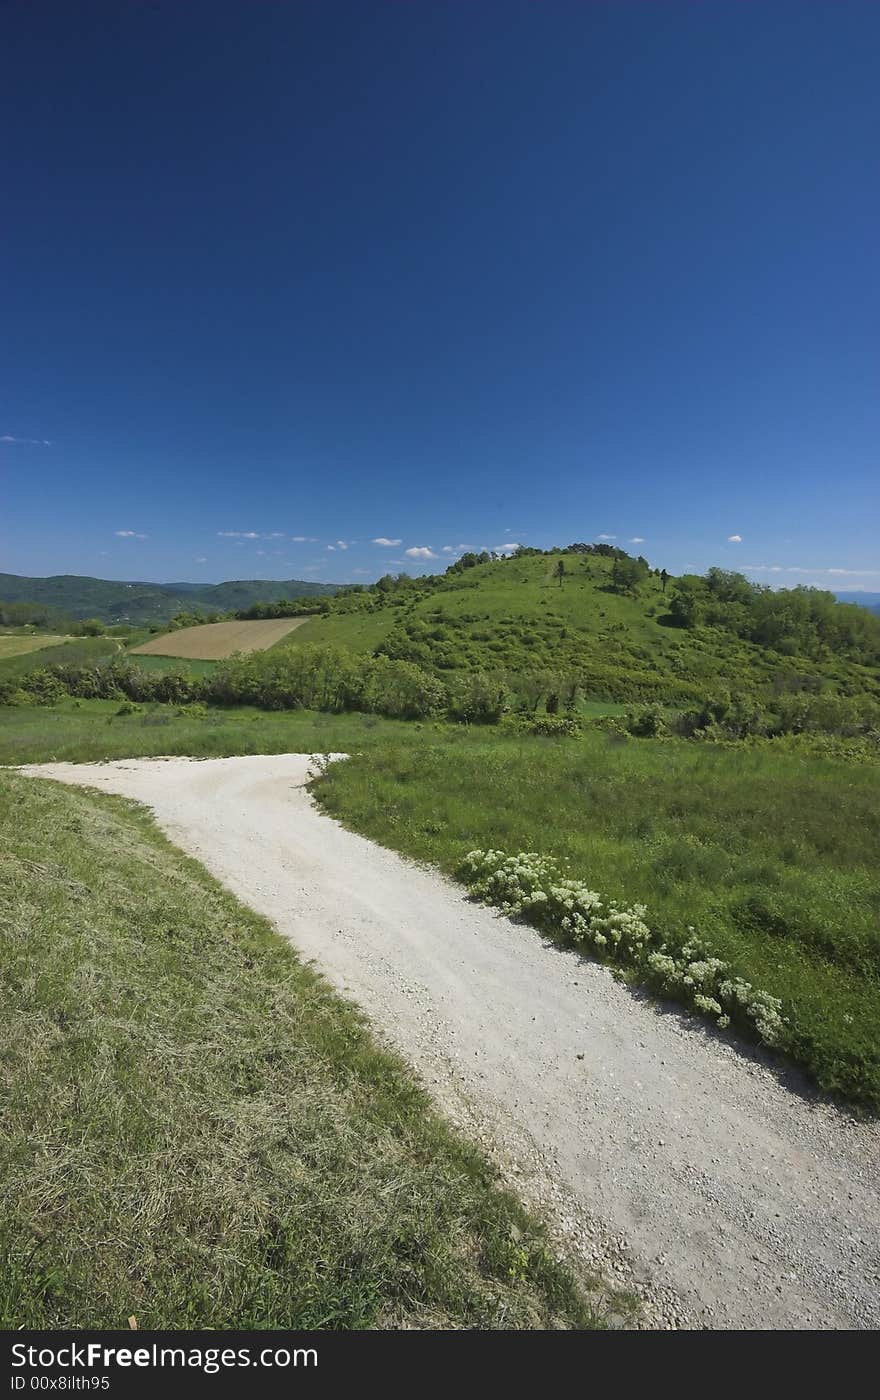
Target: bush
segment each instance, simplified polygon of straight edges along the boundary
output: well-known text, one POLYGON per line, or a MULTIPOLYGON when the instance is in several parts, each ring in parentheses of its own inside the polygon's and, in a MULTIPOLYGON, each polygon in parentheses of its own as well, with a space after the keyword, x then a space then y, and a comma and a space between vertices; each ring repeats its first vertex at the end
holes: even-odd
POLYGON ((521 731, 527 734, 544 737, 552 737, 575 738, 581 731, 581 727, 576 717, 569 715, 544 714, 535 716, 527 720, 521 722, 521 731))
POLYGON ((627 715, 626 724, 629 733, 636 737, 654 738, 668 731, 664 712, 658 704, 644 706, 639 710, 627 715))
POLYGON ((455 678, 450 686, 448 698, 448 712, 450 717, 468 723, 497 724, 506 708, 506 695, 503 683, 478 670, 455 678))

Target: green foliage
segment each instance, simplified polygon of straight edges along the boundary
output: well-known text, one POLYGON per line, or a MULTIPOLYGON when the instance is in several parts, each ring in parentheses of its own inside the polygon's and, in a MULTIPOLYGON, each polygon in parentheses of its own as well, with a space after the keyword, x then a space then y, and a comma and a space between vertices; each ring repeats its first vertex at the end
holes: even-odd
POLYGON ((666 728, 666 721, 664 713, 661 707, 657 705, 648 705, 628 715, 626 719, 626 726, 629 732, 636 737, 653 738, 665 732, 666 728))
POLYGON ((482 672, 478 671, 452 679, 449 686, 448 711, 450 717, 469 723, 484 724, 495 724, 500 720, 505 708, 505 692, 503 684, 482 672))
POLYGON ((521 719, 517 727, 520 732, 537 736, 555 738, 575 738, 580 732, 580 724, 574 715, 537 714, 527 718, 521 719))

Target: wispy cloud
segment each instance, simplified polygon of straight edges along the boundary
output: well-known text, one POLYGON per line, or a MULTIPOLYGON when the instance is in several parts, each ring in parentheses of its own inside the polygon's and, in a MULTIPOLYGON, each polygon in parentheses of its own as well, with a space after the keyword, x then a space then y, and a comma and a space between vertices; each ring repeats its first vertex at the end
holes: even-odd
POLYGON ((442 547, 442 552, 449 555, 466 553, 473 550, 474 546, 466 544, 460 544, 456 546, 446 545, 442 547))
POLYGON ((133 530, 117 530, 114 532, 117 537, 124 538, 134 538, 140 540, 144 540, 148 538, 146 534, 137 532, 133 530))
POLYGON ((629 543, 638 544, 645 543, 646 541, 644 537, 640 537, 630 537, 628 541, 629 543))
POLYGON ((0 435, 0 443, 10 444, 48 446, 52 445, 49 440, 43 440, 28 438, 21 438, 9 434, 0 435))
POLYGON ((820 576, 871 577, 880 577, 880 569, 855 569, 840 567, 832 567, 822 568, 798 566, 792 566, 742 565, 743 572, 768 573, 779 573, 820 576))
POLYGON ((438 556, 431 547, 424 546, 412 547, 405 550, 405 555, 411 559, 433 560, 438 558, 438 556))
POLYGON ((315 537, 308 537, 300 535, 291 536, 292 542, 299 543, 316 543, 320 541, 315 537))
POLYGON ((261 538, 259 532, 225 531, 218 531, 218 537, 225 538, 255 540, 261 538))
POLYGON ((203 565, 208 562, 207 558, 203 556, 199 556, 194 561, 196 564, 203 565))
POLYGON ((402 539, 395 539, 384 537, 376 537, 371 542, 375 545, 383 547, 397 547, 402 543, 402 539))
POLYGON ((598 536, 599 540, 606 541, 611 541, 616 539, 618 537, 614 534, 603 533, 598 536))
POLYGON ((519 543, 511 541, 494 547, 493 552, 499 554, 512 554, 520 547, 519 543))
POLYGON ((740 543, 743 541, 743 537, 738 534, 733 534, 727 537, 728 542, 735 543, 740 543))

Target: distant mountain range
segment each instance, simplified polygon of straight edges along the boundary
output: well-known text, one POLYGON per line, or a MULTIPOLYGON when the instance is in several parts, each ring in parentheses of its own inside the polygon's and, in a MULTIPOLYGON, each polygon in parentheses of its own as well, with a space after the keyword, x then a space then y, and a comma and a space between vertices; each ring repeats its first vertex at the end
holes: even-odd
POLYGON ((69 575, 35 578, 0 573, 0 601, 48 605, 71 619, 97 618, 106 623, 165 621, 184 608, 199 608, 205 611, 227 611, 245 608, 257 601, 274 601, 281 598, 334 594, 341 585, 295 580, 235 580, 214 585, 186 582, 161 584, 141 581, 124 582, 69 575))
POLYGON ((880 593, 858 591, 854 592, 839 592, 835 590, 837 598, 842 602, 853 603, 864 607, 880 616, 880 593))

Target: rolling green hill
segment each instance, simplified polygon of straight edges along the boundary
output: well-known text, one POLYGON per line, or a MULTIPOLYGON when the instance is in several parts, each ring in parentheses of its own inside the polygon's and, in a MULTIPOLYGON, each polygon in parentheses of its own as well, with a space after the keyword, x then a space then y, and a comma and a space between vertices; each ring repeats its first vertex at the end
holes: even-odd
POLYGON ((434 578, 388 580, 368 589, 343 592, 326 604, 327 611, 305 623, 281 645, 337 644, 358 652, 376 652, 443 673, 476 669, 517 674, 552 673, 563 684, 575 680, 587 696, 687 704, 719 690, 763 696, 794 690, 880 694, 880 624, 868 610, 837 602, 833 595, 803 588, 775 593, 756 588, 740 576, 711 571, 707 579, 668 579, 665 590, 660 577, 647 569, 632 585, 616 577, 613 557, 564 551, 491 560, 434 578))
POLYGON ((294 580, 279 581, 237 580, 217 584, 124 582, 69 575, 35 578, 0 573, 0 599, 8 603, 24 602, 47 605, 62 615, 75 619, 97 618, 107 623, 167 621, 182 609, 198 607, 210 611, 242 610, 258 600, 272 601, 286 597, 326 596, 334 594, 338 585, 294 580))

